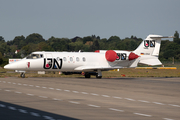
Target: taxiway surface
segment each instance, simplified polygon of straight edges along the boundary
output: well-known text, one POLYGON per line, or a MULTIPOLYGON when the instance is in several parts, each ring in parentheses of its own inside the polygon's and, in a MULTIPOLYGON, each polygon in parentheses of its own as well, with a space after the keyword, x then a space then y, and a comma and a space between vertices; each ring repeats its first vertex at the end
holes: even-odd
POLYGON ((9 120, 13 119, 20 120, 43 120, 80 120, 134 120, 176 120, 180 119, 180 78, 122 78, 100 79, 69 78, 23 78, 10 77, 6 78, 0 78, 0 120, 9 120))

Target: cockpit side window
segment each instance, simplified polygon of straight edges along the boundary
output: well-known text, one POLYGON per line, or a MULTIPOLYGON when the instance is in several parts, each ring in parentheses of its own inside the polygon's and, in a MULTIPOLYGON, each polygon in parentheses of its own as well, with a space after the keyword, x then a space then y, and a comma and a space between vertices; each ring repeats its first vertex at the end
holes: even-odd
POLYGON ((43 54, 31 54, 27 56, 26 59, 32 59, 43 58, 43 54))

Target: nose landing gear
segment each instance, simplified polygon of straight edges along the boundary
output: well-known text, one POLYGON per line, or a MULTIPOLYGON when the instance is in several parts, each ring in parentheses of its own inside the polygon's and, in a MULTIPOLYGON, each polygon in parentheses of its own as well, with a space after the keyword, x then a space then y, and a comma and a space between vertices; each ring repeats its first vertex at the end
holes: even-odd
POLYGON ((25 78, 25 73, 23 71, 21 74, 20 72, 20 77, 23 78, 25 78))

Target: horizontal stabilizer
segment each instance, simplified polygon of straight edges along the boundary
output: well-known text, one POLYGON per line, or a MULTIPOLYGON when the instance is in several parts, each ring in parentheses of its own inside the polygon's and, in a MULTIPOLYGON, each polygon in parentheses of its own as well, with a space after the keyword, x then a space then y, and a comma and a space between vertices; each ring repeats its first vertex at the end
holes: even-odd
POLYGON ((158 60, 160 59, 155 58, 153 59, 148 59, 140 60, 139 64, 140 63, 149 65, 153 65, 151 66, 156 65, 162 65, 162 63, 158 60))
POLYGON ((163 38, 174 38, 174 36, 150 36, 150 38, 154 39, 163 38))

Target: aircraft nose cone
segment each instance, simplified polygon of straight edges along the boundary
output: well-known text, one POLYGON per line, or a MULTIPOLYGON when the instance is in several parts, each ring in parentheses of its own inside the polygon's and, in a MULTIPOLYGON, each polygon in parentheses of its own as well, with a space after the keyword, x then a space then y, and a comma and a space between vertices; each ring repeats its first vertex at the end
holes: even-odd
POLYGON ((4 66, 4 69, 8 69, 15 70, 13 69, 17 68, 14 64, 10 63, 12 64, 8 64, 4 66))
POLYGON ((5 65, 4 68, 4 69, 8 69, 9 67, 9 65, 5 65))
POLYGON ((137 54, 131 52, 129 55, 129 60, 133 60, 139 57, 137 54))

